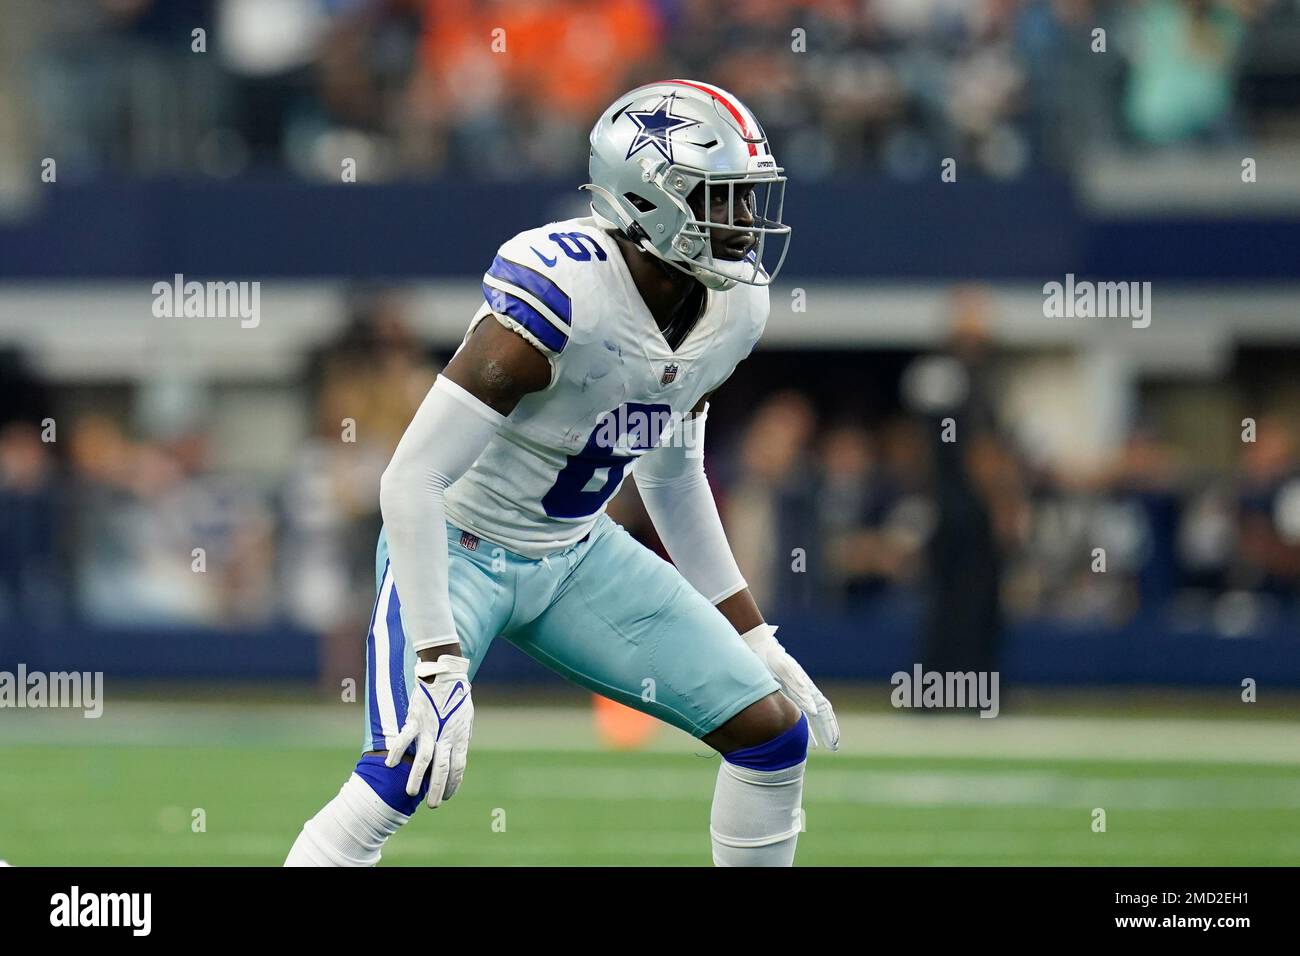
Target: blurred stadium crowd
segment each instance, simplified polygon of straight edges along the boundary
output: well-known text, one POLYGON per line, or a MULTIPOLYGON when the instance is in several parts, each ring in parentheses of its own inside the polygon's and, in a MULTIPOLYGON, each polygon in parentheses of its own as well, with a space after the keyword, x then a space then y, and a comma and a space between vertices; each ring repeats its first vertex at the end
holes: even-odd
MULTIPOLYGON (((738 560, 761 603, 788 611, 852 611, 931 587, 944 564, 956 562, 961 588, 993 587, 1003 612, 1118 627, 1153 614, 1165 627, 1209 622, 1225 636, 1243 633, 1300 607, 1300 456, 1295 418, 1264 415, 1228 470, 1196 463, 1151 422, 1141 423, 1114 457, 1087 473, 1044 463, 997 413, 990 386, 1003 356, 957 298, 957 322, 947 351, 909 359, 896 401, 865 422, 796 388, 765 389, 766 375, 738 375, 735 398, 752 410, 739 416, 725 409, 712 434, 707 463, 738 560), (935 364, 955 371, 962 381, 939 406, 910 395, 908 382, 935 364), (939 415, 961 422, 961 441, 942 443, 939 415), (1097 573, 1095 547, 1105 549, 1105 574, 1097 573)), ((184 427, 150 428, 147 389, 117 390, 113 402, 63 393, 42 407, 67 410, 54 420, 58 442, 42 441, 42 423, 32 414, 0 428, 0 610, 9 618, 49 624, 84 618, 106 626, 178 622, 236 628, 287 619, 316 632, 352 631, 371 605, 378 477, 439 365, 410 333, 397 298, 374 291, 358 298, 347 333, 314 356, 306 379, 291 386, 312 406, 312 436, 268 430, 295 449, 290 470, 271 477, 232 470, 216 457, 201 413, 184 427), (340 434, 345 418, 362 423, 354 443, 340 434)), ((4 369, 10 409, 42 405, 42 389, 11 357, 4 369)), ((653 548, 658 543, 629 483, 610 511, 653 548)), ((825 373, 853 371, 854 353, 845 353, 825 373)))
POLYGON ((920 178, 946 156, 991 176, 1012 177, 1031 167, 1064 167, 1083 160, 1091 143, 1139 149, 1181 147, 1294 130, 1296 90, 1300 87, 1300 2, 1285 0, 759 0, 725 4, 686 0, 10 0, 4 17, 15 57, 6 84, 27 92, 23 128, 38 128, 37 155, 64 156, 69 176, 106 171, 224 176, 288 169, 305 178, 338 179, 340 157, 356 159, 366 181, 443 174, 502 179, 578 173, 592 119, 617 92, 649 76, 705 76, 736 93, 764 118, 785 163, 805 180, 871 168, 900 178, 920 178), (201 25, 206 56, 191 52, 191 31, 201 25), (1094 53, 1097 27, 1106 30, 1104 57, 1094 53))

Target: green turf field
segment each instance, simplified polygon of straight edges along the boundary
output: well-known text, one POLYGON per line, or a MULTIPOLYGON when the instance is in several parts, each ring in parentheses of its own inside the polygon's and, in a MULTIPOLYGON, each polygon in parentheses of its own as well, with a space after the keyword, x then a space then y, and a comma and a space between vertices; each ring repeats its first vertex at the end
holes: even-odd
MULTIPOLYGON (((845 714, 845 751, 812 757, 805 797, 808 829, 800 841, 799 864, 1088 864, 1227 865, 1300 863, 1300 748, 1294 724, 1121 718, 915 718, 845 714), (1092 810, 1106 809, 1106 833, 1092 832, 1092 810)), ((99 722, 50 712, 0 715, 0 857, 16 865, 278 865, 305 819, 333 794, 351 766, 355 715, 338 708, 135 704, 109 708, 99 722), (192 830, 195 809, 203 810, 204 833, 192 830)), ((683 736, 666 730, 647 753, 601 750, 583 709, 506 709, 481 716, 463 790, 438 812, 424 811, 388 845, 384 864, 556 865, 617 864, 695 865, 709 862, 707 826, 716 761, 683 736)))

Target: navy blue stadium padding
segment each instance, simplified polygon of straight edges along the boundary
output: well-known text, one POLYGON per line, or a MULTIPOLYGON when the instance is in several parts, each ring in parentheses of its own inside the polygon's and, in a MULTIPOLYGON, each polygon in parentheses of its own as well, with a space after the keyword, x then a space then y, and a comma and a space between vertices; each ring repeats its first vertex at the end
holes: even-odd
MULTIPOLYGON (((433 181, 381 185, 316 183, 251 177, 224 182, 184 180, 68 182, 38 190, 32 205, 12 218, 0 218, 0 279, 133 278, 168 279, 178 271, 196 279, 315 277, 417 279, 481 276, 503 241, 520 230, 587 212, 576 181, 473 184, 433 181)), ((1042 174, 1004 183, 973 178, 960 184, 904 183, 886 179, 801 182, 796 174, 788 188, 787 217, 795 229, 782 280, 797 285, 800 279, 959 279, 1044 281, 1071 272, 1082 278, 1212 281, 1216 280, 1295 281, 1294 249, 1300 248, 1300 216, 1095 216, 1086 211, 1068 180, 1042 174)))
MULTIPOLYGON (((1241 678, 1250 676, 1261 686, 1300 688, 1300 615, 1295 607, 1284 610, 1268 628, 1247 636, 1224 638, 1207 627, 1183 633, 1158 620, 1138 620, 1121 629, 1040 619, 1014 622, 1004 633, 999 669, 1004 684, 1148 685, 1214 687, 1239 695, 1241 678)), ((55 628, 9 618, 0 623, 0 670, 14 672, 19 661, 32 670, 102 671, 111 679, 307 681, 317 678, 319 657, 316 635, 287 625, 237 632, 176 627, 105 628, 69 622, 55 628)), ((772 610, 771 619, 781 622, 781 641, 818 682, 842 680, 887 681, 895 671, 910 671, 919 658, 918 635, 922 623, 923 601, 916 593, 902 593, 866 604, 857 613, 832 615, 804 609, 772 610)), ((476 677, 476 688, 522 682, 547 682, 558 687, 562 681, 504 640, 496 641, 476 677)))

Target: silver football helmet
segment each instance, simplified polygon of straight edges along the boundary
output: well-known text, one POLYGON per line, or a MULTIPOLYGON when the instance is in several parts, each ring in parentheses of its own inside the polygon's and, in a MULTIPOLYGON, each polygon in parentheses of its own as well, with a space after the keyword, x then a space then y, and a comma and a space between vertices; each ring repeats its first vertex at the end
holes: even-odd
POLYGON ((784 261, 791 230, 782 220, 785 179, 756 117, 730 93, 705 83, 676 79, 641 86, 620 97, 600 116, 590 135, 590 182, 581 188, 592 191, 592 213, 603 228, 616 228, 640 247, 713 289, 726 290, 740 283, 763 286, 772 282, 784 261), (714 255, 712 237, 714 229, 725 232, 732 258, 714 255), (702 218, 697 218, 687 199, 702 183, 702 218), (727 219, 713 222, 710 211, 725 198, 727 219), (737 221, 735 200, 739 191, 747 216, 737 221))

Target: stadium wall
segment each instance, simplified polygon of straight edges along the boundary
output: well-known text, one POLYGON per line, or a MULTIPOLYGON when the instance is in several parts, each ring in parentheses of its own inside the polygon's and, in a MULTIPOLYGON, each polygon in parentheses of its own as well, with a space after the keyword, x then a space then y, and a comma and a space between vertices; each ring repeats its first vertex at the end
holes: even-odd
MULTIPOLYGON (((1284 624, 1249 637, 1226 638, 1205 626, 1181 631, 1154 621, 1139 621, 1119 630, 1051 621, 1023 621, 1006 629, 999 668, 1005 682, 1050 685, 1140 685, 1222 688, 1225 694, 1238 693, 1243 677, 1253 677, 1259 686, 1300 688, 1300 658, 1294 626, 1284 624)), ((109 629, 81 626, 47 630, 7 626, 0 628, 0 670, 14 671, 20 661, 33 671, 102 671, 109 679, 156 680, 306 681, 316 679, 320 665, 316 637, 291 625, 243 631, 221 631, 180 628, 109 629)), ((847 617, 774 616, 781 624, 781 639, 809 670, 828 680, 886 680, 894 671, 909 671, 920 657, 915 642, 922 607, 915 596, 899 596, 870 614, 847 617)), ((527 656, 503 640, 495 642, 480 679, 505 683, 556 680, 527 656)))
MULTIPOLYGON (((509 183, 467 189, 459 182, 388 185, 328 185, 250 180, 231 182, 64 183, 47 185, 0 218, 0 279, 158 277, 180 273, 228 278, 315 277, 419 278, 480 273, 503 238, 530 225, 586 214, 587 205, 573 182, 509 183)), ((1300 214, 1258 214, 1229 219, 1186 211, 1174 218, 1147 211, 1101 217, 1089 210, 1066 180, 1043 175, 1007 183, 975 179, 961 183, 831 182, 791 185, 786 213, 796 232, 786 267, 788 277, 914 279, 1038 279, 1065 274, 1161 279, 1295 280, 1294 250, 1300 247, 1300 214), (846 210, 856 211, 853 226, 846 227, 846 210)))

